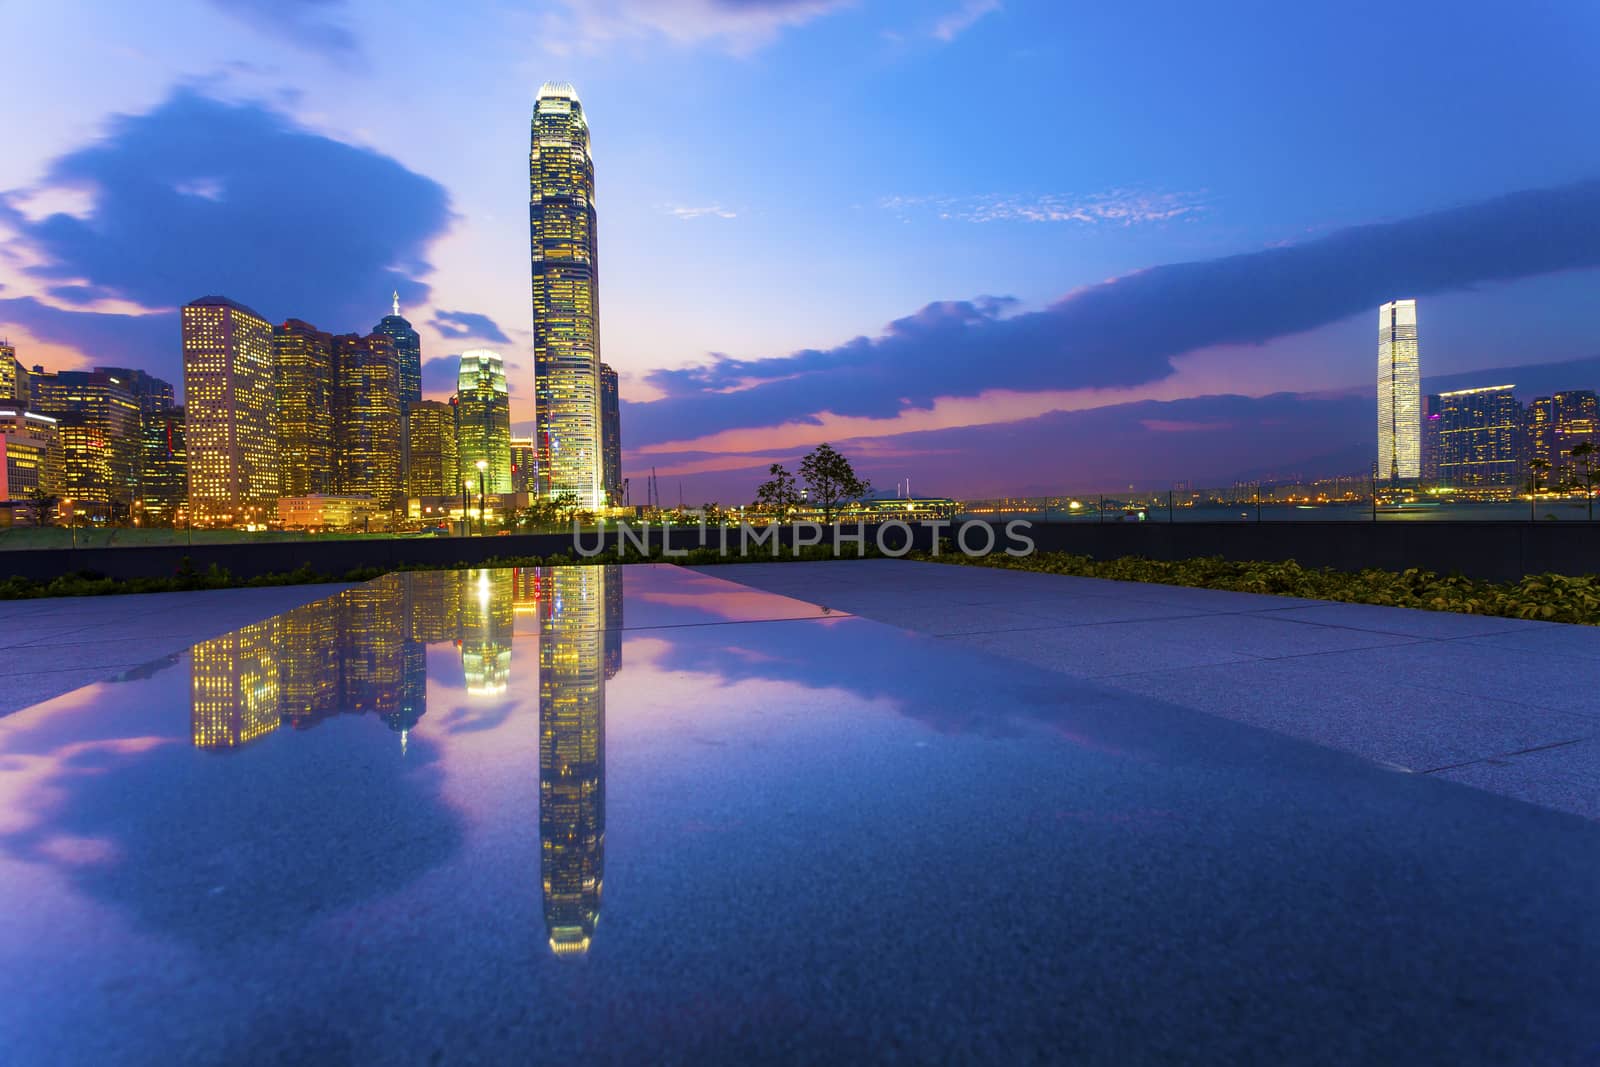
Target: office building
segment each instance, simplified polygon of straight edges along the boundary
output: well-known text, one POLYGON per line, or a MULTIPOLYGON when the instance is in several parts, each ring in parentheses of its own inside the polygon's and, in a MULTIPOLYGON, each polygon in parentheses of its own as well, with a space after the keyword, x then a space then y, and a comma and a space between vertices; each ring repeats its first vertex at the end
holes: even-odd
POLYGON ((393 294, 392 313, 383 317, 373 329, 373 333, 388 337, 393 345, 398 366, 400 399, 403 410, 407 411, 422 399, 421 380, 421 353, 420 336, 408 320, 401 316, 397 291, 393 294))
POLYGON ((1440 435, 1442 422, 1440 397, 1437 393, 1424 396, 1421 438, 1421 478, 1429 484, 1435 484, 1439 481, 1440 435))
POLYGON ((40 499, 59 495, 59 446, 56 420, 49 416, 25 411, 18 407, 0 407, 0 502, 8 503, 9 518, 14 523, 38 525, 48 520, 54 505, 40 499), (42 506, 47 514, 39 514, 42 506))
POLYGON ((1546 482, 1554 466, 1554 399, 1548 396, 1535 398, 1526 408, 1524 418, 1524 447, 1523 466, 1529 467, 1537 462, 1545 473, 1541 480, 1546 482))
POLYGON ((46 372, 36 366, 29 382, 35 411, 56 418, 61 462, 60 492, 78 520, 119 521, 130 517, 137 490, 139 466, 140 406, 127 382, 106 370, 46 372))
POLYGON ((392 341, 387 336, 346 334, 333 337, 335 385, 334 398, 336 492, 341 496, 366 495, 379 511, 390 512, 403 509, 404 486, 402 479, 402 420, 398 364, 392 341))
POLYGON ((421 400, 411 406, 409 417, 408 472, 408 495, 413 498, 430 497, 447 497, 460 492, 457 450, 457 407, 455 403, 421 400))
POLYGON ((241 304, 221 296, 207 296, 187 304, 181 313, 184 356, 185 436, 188 462, 189 502, 194 522, 199 525, 252 525, 264 523, 274 511, 280 476, 276 429, 275 368, 272 327, 265 319, 241 304))
POLYGON ((618 506, 623 503, 622 490, 620 412, 620 400, 617 373, 610 365, 600 363, 600 394, 602 461, 602 479, 607 504, 618 506))
POLYGON ((181 405, 163 411, 142 413, 140 423, 139 483, 134 511, 137 521, 142 525, 171 526, 187 520, 187 453, 185 443, 185 410, 181 405))
POLYGON ((1419 356, 1416 301, 1408 299, 1385 303, 1380 309, 1377 381, 1378 390, 1377 411, 1378 479, 1389 482, 1420 478, 1421 473, 1421 417, 1419 356))
POLYGON ((457 387, 458 461, 461 475, 473 493, 478 489, 478 462, 485 462, 483 487, 487 493, 512 493, 510 440, 510 410, 508 386, 502 359, 497 352, 479 349, 464 352, 459 363, 457 387))
POLYGON ((173 384, 138 369, 97 366, 95 372, 109 375, 125 385, 135 398, 141 413, 158 414, 169 411, 176 405, 173 384))
POLYGON ((536 492, 536 457, 532 437, 512 437, 511 442, 511 459, 512 491, 519 494, 536 492))
POLYGON ((27 409, 31 401, 29 387, 29 376, 26 369, 16 356, 15 347, 7 341, 0 341, 0 403, 27 409))
POLYGON ((278 401, 277 422, 278 431, 279 491, 282 496, 295 497, 331 493, 335 486, 334 382, 332 336, 299 319, 290 319, 272 329, 278 401))
POLYGON ((547 497, 573 493, 583 509, 597 509, 605 504, 600 436, 598 278, 594 177, 586 118, 574 87, 554 82, 542 86, 532 116, 530 147, 530 242, 535 373, 535 432, 538 493, 547 497))
POLYGON ((1523 412, 1510 384, 1438 393, 1438 482, 1469 496, 1510 496, 1523 479, 1520 442, 1523 412))

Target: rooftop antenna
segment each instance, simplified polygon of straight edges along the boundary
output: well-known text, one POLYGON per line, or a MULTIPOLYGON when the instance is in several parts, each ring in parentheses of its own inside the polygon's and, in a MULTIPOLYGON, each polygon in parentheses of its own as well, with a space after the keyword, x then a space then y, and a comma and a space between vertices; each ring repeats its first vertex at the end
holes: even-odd
POLYGON ((393 313, 396 317, 400 317, 400 311, 397 288, 392 294, 392 301, 393 313))

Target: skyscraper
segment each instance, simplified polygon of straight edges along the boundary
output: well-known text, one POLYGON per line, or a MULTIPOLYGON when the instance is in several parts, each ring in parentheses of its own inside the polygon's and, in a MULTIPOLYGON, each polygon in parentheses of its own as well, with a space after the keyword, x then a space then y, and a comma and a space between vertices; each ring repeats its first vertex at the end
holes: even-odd
POLYGON ((1510 384, 1438 393, 1438 477, 1440 484, 1478 495, 1508 495, 1519 482, 1522 471, 1519 443, 1523 413, 1510 384))
POLYGON ((457 388, 458 404, 458 461, 461 475, 475 492, 477 462, 486 461, 484 488, 489 493, 509 493, 513 491, 511 475, 509 392, 502 359, 497 352, 479 349, 464 352, 459 363, 457 388))
POLYGON ((511 441, 512 491, 518 493, 531 493, 536 491, 535 479, 536 465, 536 457, 533 439, 529 437, 513 437, 511 441))
POLYGON ((182 311, 186 440, 190 507, 196 521, 210 526, 263 521, 274 509, 278 493, 279 470, 277 445, 274 353, 270 323, 248 308, 222 296, 207 296, 187 304, 182 311))
POLYGON ((1541 478, 1542 483, 1548 481, 1550 471, 1554 470, 1554 430, 1555 420, 1554 399, 1550 397, 1537 397, 1526 408, 1524 436, 1525 449, 1524 466, 1534 461, 1542 463, 1545 474, 1541 478))
POLYGON ((128 518, 137 490, 139 469, 140 405, 127 381, 102 368, 91 371, 64 371, 46 374, 40 369, 30 376, 34 411, 57 418, 61 459, 61 492, 76 515, 90 514, 110 519, 128 518))
POLYGON ((1573 448, 1587 441, 1600 446, 1600 399, 1592 390, 1569 390, 1554 395, 1552 399, 1553 431, 1551 435, 1551 484, 1560 484, 1569 480, 1577 473, 1580 465, 1572 456, 1573 448))
POLYGON ((605 505, 601 440, 597 244, 593 170, 586 119, 575 89, 570 84, 550 82, 541 87, 532 117, 530 145, 530 244, 534 338, 537 483, 540 495, 575 494, 581 507, 594 509, 605 505))
POLYGON ((408 492, 411 497, 432 497, 451 496, 460 492, 458 476, 456 406, 445 402, 422 400, 414 404, 410 411, 408 492))
POLYGON ((404 492, 402 477, 402 420, 397 359, 392 341, 387 336, 375 333, 362 338, 355 334, 337 335, 332 340, 334 361, 334 425, 336 485, 340 495, 368 495, 377 509, 389 511, 400 505, 404 492))
POLYGON ((391 314, 383 317, 373 329, 373 333, 388 336, 393 343, 398 364, 400 400, 406 410, 421 400, 421 354, 420 337, 409 321, 400 315, 398 293, 394 292, 391 314))
POLYGON ((141 414, 140 427, 139 481, 137 507, 141 522, 148 525, 173 525, 186 510, 187 460, 183 406, 176 406, 161 412, 141 414))
POLYGON ((1419 357, 1415 300, 1409 299, 1385 303, 1380 309, 1377 385, 1378 478, 1385 481, 1419 478, 1421 473, 1421 419, 1419 357))
POLYGON ((608 504, 617 505, 622 503, 621 444, 620 437, 620 402, 617 372, 609 365, 602 362, 600 366, 600 391, 603 486, 608 504))
POLYGON ((272 331, 277 375, 280 495, 290 497, 333 493, 335 485, 334 466, 335 437, 333 403, 334 386, 332 336, 299 319, 289 319, 272 331))

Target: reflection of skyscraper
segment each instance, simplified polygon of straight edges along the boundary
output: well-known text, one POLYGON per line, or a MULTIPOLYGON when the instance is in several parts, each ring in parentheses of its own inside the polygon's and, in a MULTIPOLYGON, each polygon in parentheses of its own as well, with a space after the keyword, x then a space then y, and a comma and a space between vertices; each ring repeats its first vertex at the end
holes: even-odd
POLYGON ((530 242, 534 339, 537 482, 540 495, 575 494, 580 506, 590 510, 605 505, 602 449, 600 444, 598 277, 594 175, 587 122, 575 89, 569 84, 551 82, 541 87, 532 118, 530 153, 530 242))
POLYGON ((466 690, 471 695, 479 696, 503 693, 508 687, 511 661, 513 622, 512 571, 480 569, 469 573, 461 589, 461 651, 466 690))
POLYGON ((404 645, 406 634, 404 612, 403 581, 398 575, 346 590, 339 598, 343 644, 341 660, 342 688, 342 709, 348 712, 374 712, 382 716, 394 715, 399 709, 404 678, 404 645))
POLYGON ((193 745, 199 748, 215 749, 239 747, 274 731, 280 724, 280 700, 278 620, 270 619, 196 645, 191 652, 191 716, 193 745))
POLYGON ((595 930, 602 896, 604 859, 604 630, 608 584, 621 582, 613 568, 596 566, 555 567, 543 574, 539 653, 541 869, 545 915, 550 947, 558 956, 587 952, 595 930))
POLYGON ((623 579, 619 568, 608 566, 605 587, 605 603, 604 676, 608 681, 620 671, 622 664, 622 628, 624 623, 623 610, 623 579))
POLYGON ((1380 309, 1377 418, 1378 442, 1378 478, 1387 481, 1419 478, 1421 473, 1421 417, 1419 355, 1416 300, 1401 300, 1383 304, 1380 309))
POLYGON ((307 727, 336 712, 339 706, 340 644, 338 600, 304 605, 280 617, 279 645, 282 651, 281 690, 281 714, 295 727, 307 727))

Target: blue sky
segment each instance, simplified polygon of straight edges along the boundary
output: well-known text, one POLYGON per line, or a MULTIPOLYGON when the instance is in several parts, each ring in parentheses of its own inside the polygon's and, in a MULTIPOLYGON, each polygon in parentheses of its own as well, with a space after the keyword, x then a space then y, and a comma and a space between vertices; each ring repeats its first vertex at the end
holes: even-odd
MULTIPOLYGON (((0 326, 30 365, 135 364, 180 380, 175 307, 218 290, 278 320, 300 316, 332 330, 370 329, 395 286, 424 339, 430 387, 445 389, 452 353, 486 343, 507 355, 521 419, 531 417, 525 196, 528 112, 540 82, 574 81, 590 116, 597 169, 605 358, 623 374, 627 474, 655 467, 696 499, 745 499, 767 462, 790 459, 821 439, 846 442, 876 483, 970 495, 1232 478, 1277 463, 1288 474, 1363 462, 1371 433, 1360 402, 1325 406, 1326 395, 1370 390, 1375 302, 1419 296, 1425 376, 1465 374, 1600 356, 1600 83, 1591 72, 1600 8, 1590 3, 1484 4, 1068 3, 968 0, 611 0, 437 4, 351 0, 181 0, 146 6, 71 1, 0 6, 12 86, 0 172, 0 326)), ((1570 387, 1600 386, 1587 363, 1570 387)))

